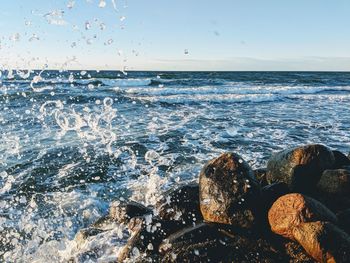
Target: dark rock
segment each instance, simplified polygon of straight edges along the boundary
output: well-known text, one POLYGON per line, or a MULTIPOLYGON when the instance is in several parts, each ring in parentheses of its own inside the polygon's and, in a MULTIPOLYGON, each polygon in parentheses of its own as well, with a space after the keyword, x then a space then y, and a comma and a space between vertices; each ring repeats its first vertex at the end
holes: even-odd
POLYGON ((272 156, 268 162, 267 169, 267 180, 269 183, 278 182, 284 182, 287 184, 291 191, 300 192, 310 192, 314 190, 324 170, 332 168, 335 162, 333 152, 323 145, 313 144, 315 145, 308 145, 285 150, 277 153, 272 156))
POLYGON ((274 183, 266 186, 262 188, 262 198, 264 206, 264 210, 268 210, 276 200, 280 197, 289 193, 290 192, 288 187, 287 184, 281 182, 279 183, 274 183))
POLYGON ((285 252, 290 258, 289 262, 298 263, 296 262, 311 263, 315 262, 306 252, 300 244, 296 242, 291 241, 286 243, 285 244, 284 246, 285 252))
POLYGON ((131 218, 136 217, 143 216, 148 214, 152 214, 152 209, 148 208, 141 204, 133 201, 126 202, 122 202, 116 201, 111 204, 108 217, 113 221, 119 223, 127 223, 131 218))
POLYGON ((320 192, 331 194, 343 196, 350 196, 350 167, 349 169, 345 169, 327 170, 324 171, 320 180, 317 185, 318 190, 322 191, 320 192))
POLYGON ((349 234, 350 234, 350 208, 345 210, 344 210, 337 213, 338 222, 338 226, 349 234))
POLYGON ((328 221, 336 223, 337 219, 335 215, 326 207, 321 203, 314 199, 301 194, 293 193, 292 194, 288 194, 281 197, 274 202, 268 213, 268 218, 271 229, 274 233, 284 236, 293 240, 293 229, 301 223, 306 222, 310 222, 319 220, 324 221, 328 221))
POLYGON ((350 262, 350 238, 347 234, 337 227, 329 222, 324 222, 319 221, 315 222, 303 223, 293 229, 293 235, 295 238, 313 258, 319 262, 350 262))
POLYGON ((126 259, 139 254, 144 256, 157 257, 158 255, 158 248, 163 239, 166 237, 184 227, 183 226, 182 222, 176 221, 164 221, 150 215, 143 217, 136 217, 131 219, 128 225, 128 227, 132 234, 127 243, 121 250, 118 256, 118 262, 122 262, 126 259))
POLYGON ((267 178, 266 179, 267 173, 267 168, 260 168, 253 170, 254 175, 256 179, 257 179, 261 186, 265 186, 268 185, 267 178))
POLYGON ((169 191, 165 193, 163 197, 156 205, 157 216, 161 219, 166 220, 175 220, 183 222, 184 225, 192 225, 203 220, 202 215, 200 211, 199 198, 199 188, 198 184, 192 183, 193 184, 184 185, 177 188, 169 191))
POLYGON ((241 233, 233 233, 227 230, 225 226, 214 224, 208 224, 204 223, 199 225, 182 230, 170 236, 163 241, 159 248, 164 255, 161 262, 283 262, 286 256, 282 253, 274 250, 265 240, 256 238, 251 236, 246 236, 241 233))
POLYGON ((96 228, 93 228, 89 227, 91 228, 86 228, 79 230, 80 231, 76 234, 75 239, 78 248, 79 248, 84 245, 84 244, 89 237, 95 236, 103 232, 104 232, 104 230, 96 228))
POLYGON ((203 217, 206 221, 235 225, 244 228, 252 228, 255 224, 257 220, 259 204, 257 204, 261 197, 261 191, 259 183, 255 178, 252 170, 248 164, 237 154, 233 153, 226 153, 210 161, 205 165, 200 174, 199 184, 200 192, 200 206, 203 217))
POLYGON ((344 166, 349 166, 350 164, 350 160, 346 155, 339 151, 333 151, 333 153, 335 160, 333 167, 334 169, 338 169, 343 167, 344 166))

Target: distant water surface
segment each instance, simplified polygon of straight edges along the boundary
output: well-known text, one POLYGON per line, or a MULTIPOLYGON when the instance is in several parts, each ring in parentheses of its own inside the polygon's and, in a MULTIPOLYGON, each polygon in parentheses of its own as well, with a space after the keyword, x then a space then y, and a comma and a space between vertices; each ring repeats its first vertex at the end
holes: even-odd
POLYGON ((197 180, 198 172, 206 161, 226 151, 236 151, 255 168, 264 166, 271 153, 295 145, 309 143, 322 143, 346 153, 350 150, 350 73, 292 72, 130 72, 126 75, 119 72, 103 71, 75 71, 65 72, 51 71, 35 72, 2 72, 0 89, 0 262, 64 262, 72 256, 83 262, 88 261, 81 251, 95 249, 100 251, 99 259, 89 258, 93 262, 99 260, 104 262, 115 258, 121 245, 126 241, 127 233, 121 225, 77 251, 72 240, 79 229, 88 225, 106 212, 110 201, 132 198, 145 204, 153 204, 161 191, 183 182, 197 180))

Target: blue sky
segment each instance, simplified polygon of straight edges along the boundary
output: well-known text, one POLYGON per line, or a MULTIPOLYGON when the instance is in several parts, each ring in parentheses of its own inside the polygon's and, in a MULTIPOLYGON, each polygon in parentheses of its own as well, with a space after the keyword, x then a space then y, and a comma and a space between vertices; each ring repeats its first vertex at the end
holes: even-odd
POLYGON ((49 68, 76 69, 104 69, 187 70, 350 70, 350 0, 295 0, 291 1, 271 0, 223 0, 219 1, 199 0, 107 0, 99 7, 101 0, 30 0, 12 0, 3 2, 0 14, 0 67, 25 68, 40 68, 47 64, 49 68))

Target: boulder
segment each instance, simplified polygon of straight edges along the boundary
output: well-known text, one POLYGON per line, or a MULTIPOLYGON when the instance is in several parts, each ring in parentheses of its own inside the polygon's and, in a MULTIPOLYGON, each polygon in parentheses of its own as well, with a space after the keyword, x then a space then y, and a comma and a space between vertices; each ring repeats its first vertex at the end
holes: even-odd
POLYGON ((267 179, 268 183, 279 182, 284 182, 287 184, 291 191, 304 193, 313 191, 321 176, 324 170, 332 168, 335 161, 333 152, 323 145, 313 144, 315 145, 308 145, 285 150, 277 153, 272 156, 268 162, 267 167, 267 179))
POLYGON ((316 221, 316 222, 301 223, 293 229, 293 235, 295 238, 314 259, 319 262, 350 262, 350 237, 344 232, 336 226, 331 223, 327 222, 316 221))
POLYGON ((346 210, 341 211, 337 213, 338 222, 338 226, 349 234, 350 234, 350 209, 346 209, 346 210))
POLYGON ((319 190, 324 193, 335 195, 344 196, 350 196, 350 168, 345 169, 327 170, 324 171, 320 180, 317 185, 318 190, 319 190))
POLYGON ((159 248, 162 255, 163 253, 162 262, 282 262, 285 258, 284 254, 273 249, 266 240, 256 238, 250 235, 245 235, 241 233, 233 233, 227 230, 223 225, 202 223, 194 227, 189 227, 171 235, 163 241, 159 248))
POLYGON ((204 167, 200 173, 199 184, 200 208, 204 219, 209 222, 214 222, 233 225, 245 228, 252 228, 255 224, 257 220, 259 204, 258 203, 261 197, 261 189, 259 183, 255 178, 252 170, 248 164, 237 154, 233 153, 225 153, 218 157, 208 162, 204 167))
POLYGON ((290 257, 289 262, 297 263, 299 262, 306 263, 314 263, 315 261, 310 257, 299 243, 291 241, 290 241, 284 244, 285 253, 288 255, 289 259, 290 257))
POLYGON ((118 223, 128 223, 129 220, 134 217, 138 217, 143 216, 148 214, 152 214, 152 209, 148 208, 141 204, 134 201, 130 201, 126 202, 115 201, 110 206, 108 218, 112 221, 118 223))
POLYGON ((95 236, 99 234, 104 232, 104 230, 96 228, 89 227, 91 228, 86 228, 79 230, 74 239, 76 243, 78 248, 81 248, 87 240, 90 237, 95 236))
POLYGON ((200 211, 199 198, 199 186, 195 183, 191 183, 193 184, 184 185, 171 190, 165 193, 160 201, 157 202, 156 207, 156 212, 158 217, 163 220, 172 220, 181 221, 185 225, 192 225, 204 220, 200 211))
POLYGON ((259 169, 254 169, 253 172, 256 179, 257 179, 261 186, 265 186, 268 185, 267 178, 266 179, 267 172, 267 168, 257 168, 259 169))
POLYGON ((342 168, 344 166, 349 166, 350 164, 350 160, 346 155, 339 151, 335 150, 333 153, 335 160, 333 167, 335 169, 342 168))
POLYGON ((276 200, 280 197, 289 193, 290 192, 288 187, 287 184, 281 182, 279 183, 274 183, 266 186, 262 188, 262 198, 265 212, 266 211, 270 210, 269 209, 276 200))
POLYGON ((144 217, 136 217, 131 219, 128 225, 129 231, 131 232, 131 236, 124 247, 120 251, 118 257, 118 262, 122 262, 128 258, 135 256, 135 254, 144 256, 148 256, 154 258, 158 258, 158 248, 163 239, 175 232, 183 228, 182 222, 176 221, 165 221, 155 217, 152 217, 152 214, 144 217))
POLYGON ((294 240, 293 233, 293 229, 301 223, 306 222, 310 222, 319 220, 324 221, 328 221, 336 223, 337 219, 335 215, 326 207, 321 203, 314 199, 297 193, 291 193, 293 194, 288 194, 281 197, 276 200, 270 209, 268 213, 268 218, 271 229, 274 233, 278 234, 290 239, 294 240))

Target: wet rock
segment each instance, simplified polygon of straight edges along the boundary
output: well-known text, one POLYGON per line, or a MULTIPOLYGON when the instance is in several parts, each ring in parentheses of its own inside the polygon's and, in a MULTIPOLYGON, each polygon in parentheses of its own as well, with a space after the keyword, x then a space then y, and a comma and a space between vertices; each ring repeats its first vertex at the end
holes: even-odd
POLYGON ((276 200, 270 209, 268 213, 268 218, 271 229, 274 233, 284 236, 293 240, 293 229, 301 223, 315 221, 319 220, 324 221, 328 221, 336 223, 337 219, 335 215, 326 207, 321 203, 314 199, 297 193, 291 193, 283 196, 276 200))
POLYGON ((333 151, 333 153, 335 160, 333 167, 335 169, 342 168, 344 166, 349 166, 350 164, 350 160, 346 155, 339 151, 333 151))
POLYGON ((266 179, 267 173, 267 168, 260 168, 253 170, 254 175, 256 179, 257 179, 261 186, 265 186, 268 185, 267 178, 266 179))
POLYGON ((269 210, 269 209, 276 200, 280 197, 289 193, 290 192, 288 187, 287 184, 283 183, 279 182, 281 183, 274 183, 266 186, 262 188, 262 198, 264 206, 264 210, 269 210))
POLYGON ((341 211, 337 213, 338 222, 338 226, 349 234, 350 234, 350 209, 346 209, 346 210, 341 211))
POLYGON ((324 170, 332 168, 335 161, 332 151, 322 145, 315 144, 313 145, 308 145, 285 150, 277 153, 272 156, 268 162, 267 169, 267 180, 269 183, 278 182, 285 182, 292 192, 309 192, 314 190, 324 170))
POLYGON ((303 223, 293 229, 293 234, 295 238, 313 258, 319 262, 350 262, 350 238, 347 234, 337 227, 329 222, 324 222, 318 221, 316 222, 303 223))
POLYGON ((166 238, 159 247, 160 251, 163 255, 162 262, 282 262, 284 258, 284 254, 274 250, 265 240, 256 238, 251 236, 246 236, 241 233, 232 233, 232 231, 227 231, 226 227, 221 225, 204 223, 194 227, 190 227, 180 231, 166 238))
POLYGON ((209 222, 214 222, 234 225, 244 228, 252 228, 257 220, 260 196, 261 192, 260 186, 258 182, 255 178, 252 170, 249 166, 238 154, 232 153, 226 153, 210 161, 205 165, 200 174, 199 182, 200 196, 200 208, 204 219, 209 222))
POLYGON ((323 173, 321 178, 317 185, 318 190, 322 191, 320 192, 331 194, 343 196, 350 196, 350 168, 346 169, 326 170, 323 173))
POLYGON ((147 215, 152 213, 152 209, 148 208, 141 204, 133 201, 126 202, 122 202, 116 201, 111 204, 108 217, 111 220, 118 223, 127 223, 131 218, 136 217, 147 215))
POLYGON ((156 208, 157 214, 160 219, 167 220, 175 220, 183 222, 184 225, 192 225, 203 220, 202 215, 200 211, 199 198, 199 188, 198 184, 192 183, 193 184, 184 185, 177 188, 169 191, 165 193, 163 198, 156 204, 156 208))
POLYGON ((167 221, 150 216, 132 218, 127 226, 132 234, 127 243, 121 250, 118 256, 118 262, 122 262, 126 259, 135 256, 137 257, 138 254, 145 256, 149 256, 155 258, 158 256, 158 248, 163 239, 166 237, 184 227, 183 226, 182 222, 176 221, 167 221))
POLYGON ((285 247, 285 252, 289 257, 290 258, 289 262, 297 263, 300 262, 307 263, 311 263, 315 262, 314 259, 309 256, 300 244, 296 242, 291 241, 286 243, 285 242, 284 249, 285 247))
POLYGON ((75 239, 78 248, 82 247, 89 237, 95 236, 103 232, 104 232, 104 230, 97 228, 93 228, 89 227, 91 228, 86 228, 79 230, 79 231, 76 235, 74 241, 75 239))

